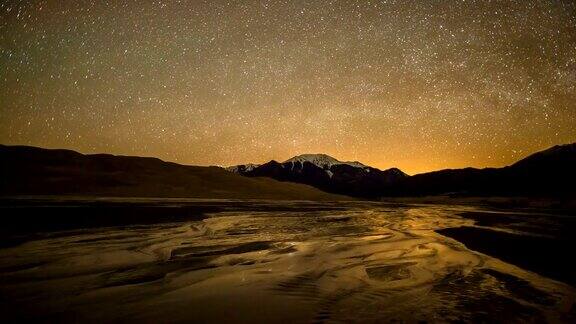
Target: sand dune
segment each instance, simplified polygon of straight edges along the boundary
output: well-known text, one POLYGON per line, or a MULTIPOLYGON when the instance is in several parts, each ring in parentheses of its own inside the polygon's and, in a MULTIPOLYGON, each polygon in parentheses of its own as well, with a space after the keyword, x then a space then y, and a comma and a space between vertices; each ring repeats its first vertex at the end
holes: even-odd
POLYGON ((219 167, 208 167, 188 166, 167 162, 154 158, 115 156, 106 154, 86 155, 67 150, 51 150, 22 146, 0 146, 0 195, 59 195, 137 197, 170 197, 227 198, 244 199, 248 198, 292 200, 296 199, 309 200, 349 200, 353 198, 326 193, 310 186, 292 183, 285 183, 266 178, 251 179, 230 173, 219 167))

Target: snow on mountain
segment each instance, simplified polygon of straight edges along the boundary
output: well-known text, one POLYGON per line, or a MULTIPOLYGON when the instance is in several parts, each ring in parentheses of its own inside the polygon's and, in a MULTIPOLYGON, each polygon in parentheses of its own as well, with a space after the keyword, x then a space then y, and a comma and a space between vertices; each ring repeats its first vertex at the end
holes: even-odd
POLYGON ((284 163, 294 163, 298 162, 302 163, 307 162, 311 163, 323 169, 330 169, 331 166, 336 165, 344 164, 360 168, 366 168, 367 166, 361 163, 356 161, 352 162, 343 162, 336 159, 328 155, 324 154, 303 154, 294 157, 283 162, 284 163))
POLYGON ((394 185, 409 176, 397 169, 380 170, 363 164, 359 162, 343 162, 325 154, 303 154, 291 158, 281 163, 273 160, 260 165, 244 165, 226 168, 230 171, 250 177, 269 177, 277 180, 307 184, 328 192, 333 192, 362 197, 369 197, 381 195, 391 189, 394 185))
POLYGON ((226 167, 225 170, 235 173, 240 173, 249 172, 261 165, 259 164, 255 164, 249 163, 249 164, 226 167))

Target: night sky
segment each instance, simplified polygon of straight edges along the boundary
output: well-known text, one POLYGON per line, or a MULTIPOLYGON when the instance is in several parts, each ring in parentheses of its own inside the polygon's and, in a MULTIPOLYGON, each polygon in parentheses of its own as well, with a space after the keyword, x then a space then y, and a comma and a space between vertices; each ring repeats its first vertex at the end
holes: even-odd
POLYGON ((301 153, 325 153, 342 160, 357 160, 382 169, 395 166, 410 174, 444 168, 502 166, 548 146, 576 141, 576 2, 570 1, 181 1, 0 1, 0 143, 74 149, 80 152, 151 156, 186 164, 223 165, 286 159, 301 153))

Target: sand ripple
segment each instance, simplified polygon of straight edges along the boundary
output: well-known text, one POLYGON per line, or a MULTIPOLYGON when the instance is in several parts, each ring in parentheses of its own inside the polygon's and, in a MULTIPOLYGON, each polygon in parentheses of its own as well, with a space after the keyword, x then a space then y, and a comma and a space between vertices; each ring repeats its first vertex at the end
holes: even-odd
POLYGON ((392 206, 373 204, 364 206, 357 203, 337 210, 308 209, 300 210, 295 206, 288 210, 228 211, 210 214, 206 220, 116 228, 112 227, 59 235, 0 250, 0 295, 14 320, 35 319, 65 321, 123 321, 270 322, 311 322, 449 321, 529 320, 562 321, 570 318, 575 295, 574 288, 467 249, 458 242, 433 232, 448 227, 473 225, 473 221, 457 216, 462 210, 452 206, 392 206))

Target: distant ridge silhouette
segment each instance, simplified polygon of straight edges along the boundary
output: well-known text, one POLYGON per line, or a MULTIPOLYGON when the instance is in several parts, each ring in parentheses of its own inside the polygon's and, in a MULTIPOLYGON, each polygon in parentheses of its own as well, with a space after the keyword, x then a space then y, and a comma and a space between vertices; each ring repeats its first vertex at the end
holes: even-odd
POLYGON ((461 195, 479 195, 483 196, 496 195, 510 196, 521 195, 556 196, 574 195, 576 191, 576 143, 559 145, 531 155, 507 167, 478 169, 472 168, 442 170, 410 176, 395 168, 382 171, 359 163, 355 165, 348 162, 340 162, 326 155, 306 155, 308 160, 296 157, 281 163, 273 161, 260 165, 235 166, 228 169, 250 177, 269 177, 282 181, 288 181, 308 184, 329 192, 361 197, 373 198, 387 196, 461 195))
POLYGON ((228 168, 187 166, 146 157, 117 156, 106 154, 85 155, 69 150, 52 150, 26 146, 0 146, 0 196, 34 195, 54 195, 160 197, 235 198, 324 200, 335 200, 348 199, 341 195, 373 199, 397 196, 453 195, 470 196, 543 196, 572 198, 576 196, 576 143, 563 145, 559 145, 531 155, 507 167, 478 169, 472 168, 442 170, 410 176, 395 168, 383 171, 357 162, 341 162, 327 155, 317 154, 301 155, 281 163, 273 161, 260 165, 241 165, 228 168))
POLYGON ((45 149, 27 146, 8 146, 0 145, 0 195, 5 196, 34 195, 62 195, 126 197, 170 197, 256 199, 337 200, 350 198, 327 193, 309 186, 293 183, 284 183, 265 178, 247 178, 236 175, 217 167, 186 166, 147 157, 116 156, 107 154, 84 155, 74 151, 45 149))
POLYGON ((308 184, 325 191, 359 197, 376 198, 391 190, 395 184, 408 177, 405 173, 396 168, 389 169, 384 171, 368 166, 356 161, 352 162, 342 162, 325 154, 303 154, 287 160, 281 163, 273 161, 260 165, 253 164, 234 166, 226 169, 250 177, 270 177, 278 180, 308 184))

